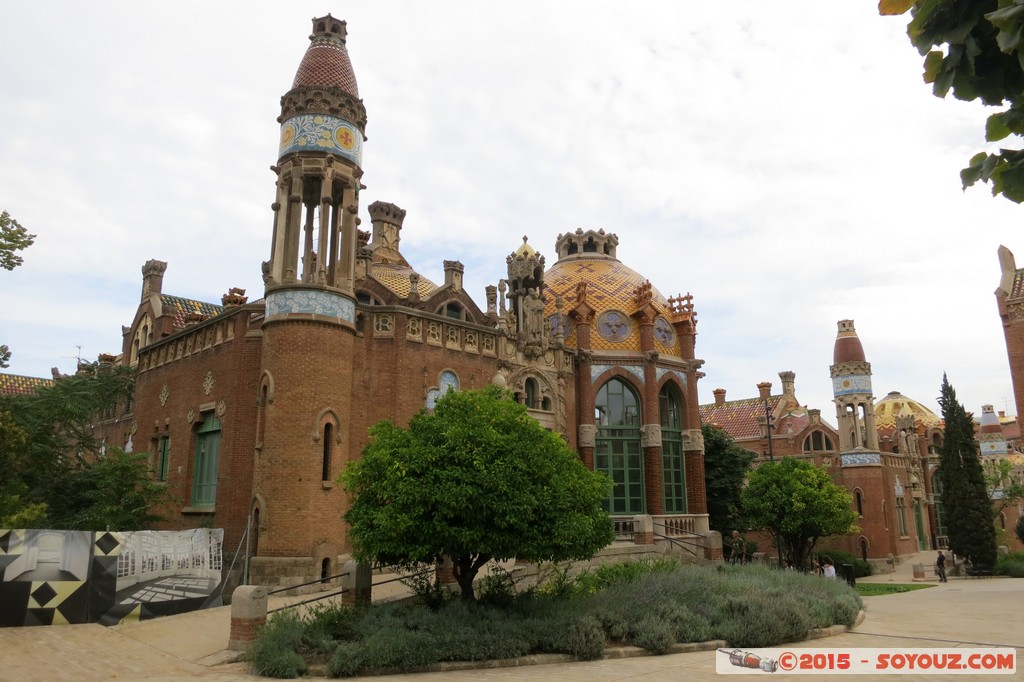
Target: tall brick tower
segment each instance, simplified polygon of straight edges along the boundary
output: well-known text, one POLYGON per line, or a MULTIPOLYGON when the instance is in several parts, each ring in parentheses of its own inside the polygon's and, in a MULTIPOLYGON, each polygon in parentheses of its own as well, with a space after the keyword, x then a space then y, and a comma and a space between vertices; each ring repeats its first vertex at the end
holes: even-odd
POLYGON ((844 453, 859 449, 864 449, 877 452, 879 447, 875 419, 871 380, 871 366, 865 359, 864 351, 851 319, 838 321, 838 331, 834 349, 834 364, 830 367, 840 440, 840 450, 844 453))
POLYGON ((279 161, 272 168, 277 178, 270 260, 263 264, 266 310, 262 328, 262 360, 255 458, 252 513, 259 529, 257 554, 250 566, 253 582, 267 584, 287 578, 313 578, 334 574, 338 557, 347 547, 343 514, 344 492, 332 483, 350 453, 350 411, 355 312, 354 274, 357 243, 357 216, 366 115, 346 47, 346 23, 328 16, 313 19, 311 42, 299 66, 291 89, 281 98, 279 161))

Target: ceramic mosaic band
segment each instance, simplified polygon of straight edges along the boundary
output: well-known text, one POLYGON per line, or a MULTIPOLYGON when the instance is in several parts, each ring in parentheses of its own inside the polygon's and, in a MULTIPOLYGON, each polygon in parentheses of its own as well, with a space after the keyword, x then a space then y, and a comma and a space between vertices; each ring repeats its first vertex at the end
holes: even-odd
POLYGON ((307 151, 317 151, 335 154, 353 161, 357 166, 361 164, 363 141, 362 135, 356 126, 347 120, 332 116, 317 114, 300 114, 290 118, 282 124, 281 131, 279 159, 294 152, 307 151))
POLYGON ((355 322, 355 303, 350 298, 330 292, 324 291, 295 289, 268 293, 266 300, 266 315, 268 319, 279 316, 293 314, 301 314, 318 315, 338 318, 351 323, 355 322))

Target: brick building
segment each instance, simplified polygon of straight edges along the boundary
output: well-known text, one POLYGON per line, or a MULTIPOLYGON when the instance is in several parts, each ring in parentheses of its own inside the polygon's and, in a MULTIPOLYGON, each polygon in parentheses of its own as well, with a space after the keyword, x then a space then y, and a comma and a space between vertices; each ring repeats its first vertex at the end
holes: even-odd
POLYGON ((487 289, 483 308, 462 288, 463 264, 445 260, 443 283, 434 283, 417 272, 400 249, 406 211, 380 200, 363 209, 363 148, 366 114, 346 47, 346 24, 329 16, 314 19, 311 43, 281 104, 281 133, 268 260, 262 264, 264 297, 250 303, 242 290, 232 289, 216 305, 164 294, 166 263, 153 259, 143 266, 141 301, 115 361, 138 368, 134 402, 104 426, 109 441, 151 452, 154 471, 181 503, 165 512, 170 527, 224 526, 227 551, 239 543, 251 516, 250 571, 255 583, 279 584, 330 575, 350 549, 342 516, 348 502, 335 477, 366 445, 368 427, 386 417, 401 425, 448 390, 478 388, 493 382, 507 387, 541 424, 563 435, 587 466, 609 473, 616 485, 607 505, 613 516, 651 515, 696 533, 708 530, 697 391, 701 362, 694 354, 696 318, 690 295, 665 298, 646 279, 616 259, 618 236, 599 230, 578 230, 557 236, 553 266, 524 239, 505 259, 508 277, 487 289), (372 229, 358 229, 365 209, 372 229))
POLYGON ((715 403, 700 406, 702 421, 720 426, 745 448, 757 454, 754 465, 775 457, 800 457, 827 468, 834 481, 848 490, 859 517, 860 534, 824 540, 818 549, 840 549, 869 560, 882 561, 944 544, 940 510, 933 485, 942 435, 941 420, 925 406, 894 391, 876 403, 873 396, 871 367, 851 320, 840 321, 830 369, 838 429, 822 419, 821 410, 803 407, 796 398, 794 372, 780 372, 782 394, 771 395, 771 382, 758 383, 759 397, 728 401, 722 388, 714 390, 715 403))

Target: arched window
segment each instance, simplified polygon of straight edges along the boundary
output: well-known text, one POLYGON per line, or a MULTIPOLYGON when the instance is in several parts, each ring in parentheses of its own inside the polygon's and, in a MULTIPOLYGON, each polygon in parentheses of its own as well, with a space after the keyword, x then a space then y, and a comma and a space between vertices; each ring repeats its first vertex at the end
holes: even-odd
POLYGON ((595 469, 609 475, 614 485, 610 498, 605 502, 605 508, 612 514, 633 514, 644 513, 644 470, 639 428, 640 404, 638 397, 626 383, 619 379, 612 379, 601 387, 595 401, 595 417, 598 427, 598 432, 595 445, 595 469))
POLYGON ((464 319, 464 309, 458 302, 450 301, 441 306, 437 311, 437 314, 442 315, 451 319, 461 320, 464 319))
POLYGON ((664 510, 666 514, 687 512, 686 499, 685 466, 682 439, 681 399, 678 390, 670 383, 666 383, 659 393, 659 411, 662 430, 662 469, 664 510))
POLYGON ((855 504, 857 512, 859 516, 863 517, 863 495, 861 490, 858 487, 855 491, 855 504))
POLYGON ((333 438, 333 424, 329 422, 324 425, 322 437, 323 441, 322 466, 322 481, 329 481, 331 478, 331 465, 333 438))
POLYGON ((804 452, 829 451, 833 450, 833 445, 831 439, 824 433, 820 431, 814 431, 806 437, 803 446, 804 452))
POLYGON ((859 544, 861 555, 862 560, 867 562, 868 558, 868 543, 865 537, 861 536, 859 540, 859 544))
POLYGON ((538 393, 539 393, 536 379, 532 378, 527 378, 525 382, 525 404, 528 409, 534 409, 537 407, 538 393))

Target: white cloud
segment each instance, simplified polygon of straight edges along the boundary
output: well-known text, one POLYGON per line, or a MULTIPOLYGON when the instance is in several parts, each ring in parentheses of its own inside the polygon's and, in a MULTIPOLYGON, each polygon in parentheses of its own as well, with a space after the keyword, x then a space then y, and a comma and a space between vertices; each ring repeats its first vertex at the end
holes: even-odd
MULTIPOLYGON (((796 0, 680 3, 661 0, 627 6, 610 2, 355 2, 338 9, 349 22, 349 48, 369 117, 362 210, 374 200, 391 201, 408 210, 402 242, 406 255, 425 276, 440 280, 442 258, 466 263, 466 288, 484 305, 483 288, 504 275, 504 260, 526 233, 552 264, 555 235, 584 226, 618 233, 620 258, 666 294, 693 292, 699 316, 698 354, 707 360, 701 400, 720 385, 734 398, 755 395, 757 383, 796 370, 798 397, 831 419, 829 367, 837 320, 854 318, 875 373, 876 396, 895 389, 932 406, 945 370, 969 411, 1013 396, 992 292, 998 281, 997 245, 1004 243, 1024 257, 1024 239, 1015 243, 1021 209, 979 187, 962 193, 957 172, 983 143, 983 108, 934 98, 920 78, 921 59, 905 36, 905 19, 879 18, 874 3, 838 2, 812 8, 796 0)), ((40 237, 19 271, 0 274, 0 339, 14 350, 11 372, 45 376, 80 344, 86 357, 120 349, 120 325, 129 323, 141 285, 140 266, 151 257, 169 261, 165 290, 214 302, 232 285, 263 295, 259 267, 269 248, 279 96, 288 90, 306 44, 310 17, 324 13, 323 3, 183 2, 158 7, 123 1, 88 6, 64 0, 7 6, 0 13, 0 127, 0 205, 40 237)))

